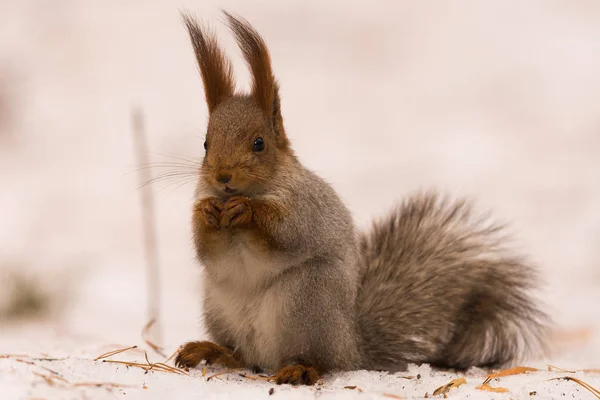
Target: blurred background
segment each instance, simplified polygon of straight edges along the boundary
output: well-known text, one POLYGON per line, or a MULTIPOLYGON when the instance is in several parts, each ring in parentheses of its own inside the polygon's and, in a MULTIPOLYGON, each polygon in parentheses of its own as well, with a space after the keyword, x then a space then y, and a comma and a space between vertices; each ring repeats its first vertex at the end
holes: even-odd
MULTIPOLYGON (((128 343, 137 339, 148 318, 140 186, 131 125, 132 109, 138 107, 143 113, 154 176, 175 170, 157 164, 202 158, 207 112, 191 46, 178 13, 185 8, 212 25, 233 62, 240 88, 248 87, 248 73, 218 11, 221 7, 247 18, 267 40, 281 91, 285 125, 301 160, 335 186, 363 228, 409 193, 434 187, 452 195, 474 197, 480 210, 492 210, 498 221, 509 223, 519 248, 541 267, 546 284, 542 295, 559 326, 557 338, 579 340, 582 358, 598 340, 600 287, 600 3, 591 0, 557 1, 306 1, 150 1, 0 0, 0 347, 9 352, 12 343, 50 337, 128 343)), ((162 343, 173 346, 203 335, 200 313, 201 268, 194 262, 189 223, 194 181, 162 178, 151 185, 155 197, 160 273, 162 343)))

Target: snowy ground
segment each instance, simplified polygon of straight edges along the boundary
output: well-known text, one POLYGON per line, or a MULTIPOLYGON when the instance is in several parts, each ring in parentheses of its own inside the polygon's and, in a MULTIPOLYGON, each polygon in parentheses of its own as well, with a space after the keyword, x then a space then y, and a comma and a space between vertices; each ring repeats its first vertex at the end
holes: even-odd
MULTIPOLYGON (((600 384, 600 370, 589 372, 548 371, 547 364, 540 362, 527 364, 540 370, 516 375, 492 379, 488 386, 506 389, 507 393, 493 393, 476 388, 484 382, 487 372, 479 369, 473 369, 466 374, 433 371, 427 366, 412 366, 404 373, 390 374, 362 371, 335 374, 326 376, 316 386, 299 388, 286 385, 279 386, 263 380, 255 380, 239 375, 244 373, 254 377, 249 371, 238 371, 209 378, 220 369, 194 370, 187 377, 167 372, 151 371, 93 360, 105 352, 122 347, 117 345, 105 346, 45 336, 42 340, 50 354, 31 353, 17 354, 5 359, 0 359, 0 386, 3 391, 3 399, 40 399, 85 398, 102 399, 128 398, 183 399, 195 398, 202 399, 225 398, 249 399, 268 398, 337 398, 382 399, 388 398, 407 399, 430 397, 436 389, 456 379, 465 378, 467 383, 447 391, 448 398, 486 399, 491 398, 504 399, 517 398, 554 399, 560 398, 593 399, 594 395, 575 382, 556 378, 572 377, 598 388, 600 384)), ((146 364, 143 350, 139 348, 106 359, 108 360, 129 361, 146 364)), ((150 362, 155 363, 165 359, 148 350, 150 362)), ((577 363, 558 358, 562 368, 571 368, 577 363)), ((12 346, 15 351, 25 351, 28 346, 22 347, 12 346)))
MULTIPOLYGON (((5 284, 7 271, 18 269, 40 280, 39 287, 54 299, 45 320, 0 320, 0 354, 21 354, 23 362, 14 357, 0 358, 0 399, 115 398, 157 398, 267 397, 272 385, 232 375, 206 382, 199 370, 188 377, 121 367, 91 361, 105 351, 142 343, 139 332, 147 321, 145 276, 140 223, 139 194, 130 131, 130 109, 137 105, 144 110, 154 163, 201 156, 206 111, 193 57, 177 12, 185 7, 213 23, 233 59, 240 84, 247 83, 247 74, 229 35, 217 21, 219 6, 243 15, 261 31, 271 48, 275 72, 281 82, 285 123, 300 159, 334 185, 353 212, 360 227, 404 196, 418 189, 436 187, 452 194, 474 196, 482 208, 491 208, 501 221, 509 221, 520 245, 542 269, 546 282, 542 295, 557 323, 550 360, 530 360, 524 364, 546 370, 546 364, 577 370, 600 368, 600 76, 600 7, 595 2, 441 1, 228 1, 0 0, 0 285, 5 284), (135 386, 110 390, 72 384, 101 381, 135 386), (70 383, 47 380, 33 373, 53 374, 41 367, 51 368, 70 383), (52 361, 37 360, 50 357, 67 359, 52 361)), ((189 212, 192 182, 164 180, 155 184, 160 248, 162 341, 170 352, 184 341, 205 337, 199 318, 201 277, 193 259, 189 235, 189 212)), ((273 396, 385 398, 383 393, 418 398, 459 376, 421 367, 396 376, 359 372, 327 376, 321 389, 275 387, 273 396)), ((546 380, 566 373, 540 372, 499 379, 494 385, 510 388, 510 394, 495 394, 500 398, 528 398, 534 390, 539 398, 595 398, 574 382, 546 380)), ((489 398, 493 395, 475 389, 484 379, 485 371, 471 371, 466 384, 447 393, 456 398, 489 398)), ((582 380, 600 388, 599 374, 577 374, 582 380)), ((0 312, 9 292, 0 286, 0 312)), ((144 358, 132 351, 114 359, 144 358)), ((152 362, 162 358, 149 351, 152 362)))

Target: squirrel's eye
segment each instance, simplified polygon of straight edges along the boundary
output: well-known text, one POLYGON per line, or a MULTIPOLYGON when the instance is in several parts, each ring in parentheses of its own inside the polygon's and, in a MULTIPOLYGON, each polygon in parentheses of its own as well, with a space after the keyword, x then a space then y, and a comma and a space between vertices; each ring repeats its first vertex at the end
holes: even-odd
POLYGON ((264 144, 264 140, 260 137, 259 137, 255 139, 253 146, 253 150, 254 152, 258 152, 263 151, 265 146, 264 144))
POLYGON ((208 147, 207 142, 206 140, 204 143, 204 148, 206 151, 208 147))

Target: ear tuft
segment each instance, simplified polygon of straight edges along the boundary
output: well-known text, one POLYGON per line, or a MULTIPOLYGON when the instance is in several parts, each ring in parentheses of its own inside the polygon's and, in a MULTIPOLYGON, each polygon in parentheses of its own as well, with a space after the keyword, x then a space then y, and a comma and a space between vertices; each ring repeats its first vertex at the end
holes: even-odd
POLYGON ((273 114, 277 89, 275 79, 272 72, 270 57, 266 44, 257 31, 251 26, 247 20, 239 17, 235 17, 231 14, 223 10, 229 26, 235 37, 250 70, 252 77, 252 96, 261 109, 269 116, 273 114))
POLYGON ((210 114, 223 101, 233 96, 235 86, 231 64, 225 57, 218 45, 216 38, 213 33, 208 31, 203 27, 188 14, 182 13, 182 17, 188 31, 194 50, 203 82, 204 86, 206 102, 210 114))

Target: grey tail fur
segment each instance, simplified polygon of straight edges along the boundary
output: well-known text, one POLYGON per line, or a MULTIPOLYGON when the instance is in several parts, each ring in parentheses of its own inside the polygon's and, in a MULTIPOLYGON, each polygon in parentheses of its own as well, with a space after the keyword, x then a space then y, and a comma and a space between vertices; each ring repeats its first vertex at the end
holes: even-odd
POLYGON ((362 277, 357 305, 359 327, 362 337, 362 352, 366 369, 391 370, 403 370, 408 363, 429 363, 440 368, 466 369, 473 366, 500 367, 545 351, 544 340, 548 318, 539 308, 530 293, 539 286, 540 280, 534 267, 505 248, 505 240, 502 228, 476 216, 467 201, 449 201, 431 193, 411 197, 400 205, 386 218, 375 223, 371 231, 360 236, 362 277))

